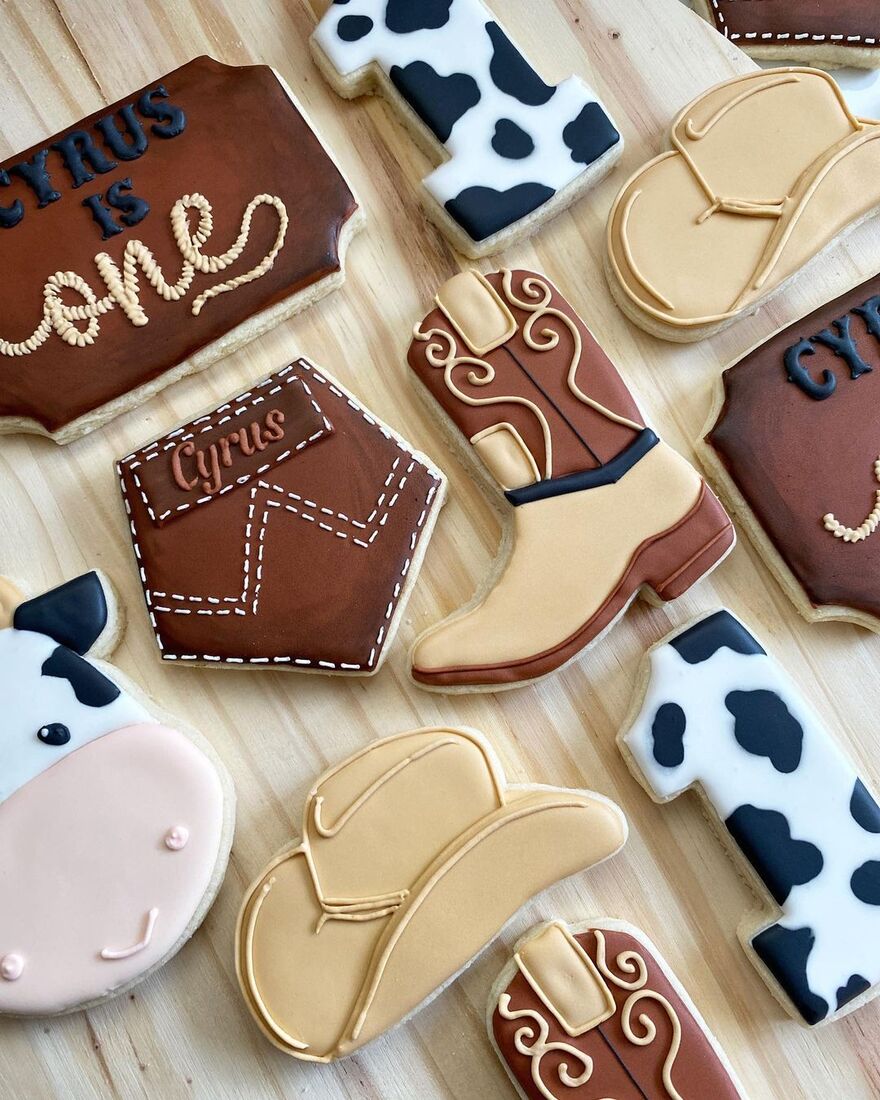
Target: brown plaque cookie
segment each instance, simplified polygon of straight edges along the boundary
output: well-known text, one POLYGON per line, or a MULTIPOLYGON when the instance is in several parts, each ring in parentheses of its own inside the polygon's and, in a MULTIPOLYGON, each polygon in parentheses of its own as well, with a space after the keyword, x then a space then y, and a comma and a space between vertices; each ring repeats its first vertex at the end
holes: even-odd
POLYGON ((801 613, 809 620, 844 619, 880 631, 880 449, 876 411, 880 397, 880 277, 873 278, 773 336, 724 373, 723 386, 709 424, 703 455, 718 484, 801 613))
POLYGON ((280 79, 268 66, 229 67, 202 56, 0 165, 0 275, 4 288, 0 310, 0 432, 35 431, 66 442, 93 429, 188 372, 201 369, 342 283, 345 248, 363 218, 348 184, 280 79))
POLYGON ((395 633, 446 491, 442 473, 366 410, 331 377, 301 358, 241 395, 133 453, 117 464, 149 615, 164 660, 244 666, 268 666, 329 673, 372 675, 379 667, 395 633))
POLYGON ((599 1096, 627 1100, 739 1100, 742 1094, 730 1065, 682 987, 645 935, 625 922, 600 920, 569 927, 560 920, 538 927, 517 944, 514 955, 493 986, 488 1005, 488 1024, 491 1041, 520 1095, 527 1100, 596 1100, 599 1096))
POLYGON ((798 60, 806 63, 871 68, 880 65, 880 19, 876 0, 696 0, 695 7, 721 33, 751 56, 760 59, 798 60))

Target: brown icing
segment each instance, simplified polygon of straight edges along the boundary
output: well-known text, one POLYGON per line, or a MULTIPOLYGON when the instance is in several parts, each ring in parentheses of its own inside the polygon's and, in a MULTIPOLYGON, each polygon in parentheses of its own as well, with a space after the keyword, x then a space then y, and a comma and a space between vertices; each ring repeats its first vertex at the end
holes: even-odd
POLYGON ((823 517, 831 513, 850 527, 858 527, 875 506, 878 483, 874 466, 880 454, 876 410, 880 397, 880 341, 867 331, 865 319, 852 311, 880 292, 880 277, 873 278, 773 336, 724 373, 725 406, 707 438, 776 550, 814 606, 834 605, 880 616, 880 534, 856 543, 843 542, 824 528, 823 517), (814 382, 821 383, 826 370, 833 372, 837 383, 831 396, 818 401, 788 379, 784 355, 802 339, 809 340, 814 354, 799 357, 814 382), (834 334, 834 321, 847 317, 859 356, 873 369, 854 379, 845 361, 812 337, 828 328, 834 334))
MULTIPOLYGON (((125 248, 135 240, 143 241, 171 285, 181 276, 183 259, 172 230, 171 213, 178 200, 198 192, 210 203, 214 227, 200 251, 206 256, 221 255, 237 242, 247 206, 258 196, 279 200, 289 220, 281 249, 263 274, 192 311, 196 297, 213 286, 246 274, 270 254, 280 239, 281 209, 265 200, 253 210, 242 253, 222 271, 196 271, 190 289, 178 300, 164 300, 137 266, 140 305, 149 321, 135 324, 118 305, 98 318, 99 331, 87 347, 68 344, 54 331, 30 355, 0 355, 0 417, 32 418, 51 433, 170 370, 244 321, 340 270, 339 231, 356 210, 356 201, 337 168, 268 66, 230 67, 203 56, 146 86, 164 85, 169 96, 154 102, 179 107, 186 115, 185 129, 172 138, 151 132, 153 120, 134 113, 144 130, 148 146, 138 159, 118 160, 118 167, 101 175, 85 162, 94 179, 75 188, 58 150, 50 149, 46 164, 59 199, 39 208, 36 196, 19 175, 9 172, 9 186, 0 186, 0 206, 22 203, 23 217, 15 227, 0 228, 4 293, 0 313, 0 341, 26 342, 42 319, 44 285, 54 272, 72 272, 84 279, 99 300, 108 293, 94 260, 103 251, 121 268, 125 248), (113 181, 131 179, 131 193, 149 203, 149 212, 141 221, 106 240, 83 200, 98 193, 106 197, 113 181)), ((0 165, 0 175, 75 130, 87 132, 100 152, 110 155, 95 122, 111 114, 122 130, 119 108, 138 103, 138 91, 0 165)), ((83 305, 82 295, 69 287, 61 293, 66 305, 83 305)), ((189 210, 188 223, 195 230, 199 211, 189 210)), ((87 320, 79 320, 76 329, 86 331, 87 320)), ((122 211, 110 211, 118 223, 122 211)))
POLYGON ((707 0, 715 26, 724 35, 743 47, 777 44, 789 47, 803 47, 806 52, 818 42, 832 42, 836 46, 858 48, 876 48, 880 39, 875 0, 814 0, 810 4, 800 0, 707 0))
MULTIPOLYGON (((568 1087, 560 1083, 559 1070, 565 1062, 570 1076, 575 1078, 584 1067, 569 1052, 549 1050, 541 1059, 539 1075, 550 1095, 563 1100, 595 1100, 599 1097, 612 1097, 616 1100, 670 1100, 670 1093, 664 1084, 664 1063, 673 1045, 673 1023, 655 1000, 643 999, 632 1010, 632 1031, 639 1036, 645 1033, 637 1018, 645 1013, 657 1029, 656 1041, 642 1047, 630 1041, 625 1033, 624 1007, 633 992, 600 977, 601 965, 594 974, 614 1000, 614 1014, 573 1037, 519 969, 498 997, 510 996, 509 1011, 528 1010, 538 1014, 550 1028, 546 1042, 565 1044, 592 1059, 592 1073, 583 1085, 568 1087)), ((658 962, 639 939, 622 931, 603 929, 608 969, 631 985, 636 979, 637 964, 623 971, 616 961, 622 952, 636 952, 648 969, 644 988, 662 996, 669 1004, 681 1027, 681 1044, 671 1070, 672 1084, 683 1100, 739 1100, 739 1092, 707 1036, 658 962)), ((536 1028, 534 1019, 506 1020, 496 1004, 490 1023, 497 1048, 528 1100, 546 1100, 533 1079, 533 1059, 515 1048, 515 1037, 523 1027, 536 1028)), ((578 933, 573 938, 594 965, 599 961, 597 934, 591 930, 578 933)))
POLYGON ((148 608, 164 659, 266 664, 342 672, 371 672, 378 666, 422 537, 442 496, 442 479, 325 375, 301 359, 243 394, 122 460, 119 469, 148 608), (175 478, 175 454, 187 482, 197 470, 195 452, 189 454, 188 443, 207 456, 205 468, 211 476, 211 447, 218 461, 222 488, 214 493, 183 489, 175 478), (271 439, 265 425, 282 415, 283 438, 271 439), (253 454, 228 440, 243 433, 253 454), (252 447, 257 423, 264 450, 252 447), (223 465, 225 439, 231 466, 223 465))

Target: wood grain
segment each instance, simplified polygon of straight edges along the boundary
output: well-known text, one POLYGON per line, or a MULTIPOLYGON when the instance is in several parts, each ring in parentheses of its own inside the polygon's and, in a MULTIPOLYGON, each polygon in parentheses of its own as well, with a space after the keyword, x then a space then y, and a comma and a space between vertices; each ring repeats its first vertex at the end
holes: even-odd
MULTIPOLYGON (((61 1020, 0 1023, 0 1096, 22 1098, 347 1098, 493 1100, 513 1095, 483 1031, 484 999, 514 940, 538 919, 610 915, 641 925, 667 956, 728 1052, 753 1100, 863 1100, 880 1095, 880 1001, 833 1026, 809 1033, 786 1018, 738 946, 735 929, 754 902, 689 796, 661 809, 650 802, 629 774, 614 744, 644 648, 693 614, 725 602, 746 619, 786 665, 869 779, 880 783, 873 717, 880 712, 879 638, 846 625, 808 625, 799 619, 749 543, 744 540, 714 577, 672 608, 635 607, 599 649, 537 688, 490 696, 445 698, 419 692, 406 680, 406 651, 417 633, 468 598, 496 552, 498 523, 411 388, 402 359, 409 332, 439 283, 465 264, 421 215, 417 186, 430 166, 380 100, 339 101, 322 82, 309 58, 307 40, 323 0, 7 0, 0 7, 0 153, 5 157, 204 51, 230 63, 264 61, 276 67, 303 101, 353 180, 371 219, 368 231, 352 245, 346 288, 240 352, 64 450, 36 438, 0 438, 0 569, 41 590, 94 565, 113 576, 130 610, 129 630, 116 660, 170 711, 179 713, 211 739, 233 773, 240 797, 237 837, 225 885, 204 926, 176 959, 127 998, 61 1020), (592 787, 618 800, 630 818, 632 836, 622 855, 531 903, 462 978, 405 1026, 338 1066, 314 1067, 289 1061, 261 1038, 238 997, 232 962, 233 926, 244 888, 271 855, 298 832, 303 795, 318 771, 378 736, 435 721, 474 725, 492 737, 512 779, 592 787), (142 606, 112 466, 114 458, 291 359, 299 352, 323 365, 449 471, 452 492, 390 660, 378 678, 353 683, 280 673, 226 672, 161 667, 142 606)), ((544 270, 577 306, 637 392, 647 415, 670 442, 688 454, 710 407, 712 384, 720 369, 757 340, 875 271, 880 224, 866 225, 829 257, 823 271, 713 340, 685 348, 661 343, 632 328, 613 305, 601 270, 604 221, 617 188, 638 165, 661 149, 671 115, 702 89, 753 64, 674 0, 489 0, 548 79, 578 73, 597 87, 626 135, 624 163, 605 183, 526 244, 479 266, 522 265, 544 270)))

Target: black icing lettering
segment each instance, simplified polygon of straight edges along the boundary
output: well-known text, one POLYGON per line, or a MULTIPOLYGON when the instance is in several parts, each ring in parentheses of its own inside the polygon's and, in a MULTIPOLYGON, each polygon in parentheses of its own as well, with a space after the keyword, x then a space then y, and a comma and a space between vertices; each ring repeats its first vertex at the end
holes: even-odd
POLYGON ((96 144, 90 134, 82 130, 74 130, 50 146, 60 153, 63 162, 73 180, 73 187, 77 188, 83 184, 92 181, 95 177, 86 167, 87 163, 95 172, 103 174, 112 170, 118 166, 116 161, 109 160, 96 144))
POLYGON ((148 144, 144 129, 134 112, 134 104, 128 104, 121 108, 118 113, 125 125, 125 134, 118 129, 115 116, 111 114, 100 119, 95 123, 96 128, 102 135, 105 142, 111 151, 119 160, 126 161, 138 159, 146 151, 148 144))
POLYGON ((832 322, 836 334, 827 328, 816 334, 814 340, 830 348, 836 356, 843 358, 850 370, 851 376, 854 380, 873 369, 861 358, 851 333, 851 316, 848 314, 832 322))
MULTIPOLYGON (((0 228, 11 228, 17 225, 21 221, 24 216, 24 208, 22 202, 17 199, 9 206, 0 206, 0 228)), ((0 186, 10 186, 11 181, 7 172, 0 169, 0 186)))
POLYGON ((49 149, 38 150, 28 161, 21 162, 9 168, 9 174, 19 176, 36 196, 38 201, 38 207, 42 208, 60 199, 62 195, 52 187, 51 178, 46 169, 46 165, 49 149))
POLYGON ((108 190, 106 198, 109 206, 122 212, 120 220, 127 226, 131 227, 140 223, 150 211, 150 207, 147 201, 133 194, 125 194, 132 191, 132 183, 130 177, 114 182, 108 190))
POLYGON ((178 136, 184 131, 187 121, 185 113, 181 108, 169 103, 155 103, 156 99, 168 99, 168 93, 164 85, 160 84, 142 94, 137 102, 137 108, 141 115, 146 118, 158 120, 149 127, 153 133, 162 138, 172 138, 178 136))
POLYGON ((98 193, 83 200, 82 205, 89 209, 95 221, 102 230, 102 239, 104 240, 123 232, 123 227, 115 222, 109 209, 102 205, 103 193, 98 193))
POLYGON ((858 315, 863 319, 869 334, 880 339, 880 295, 876 295, 866 301, 861 307, 854 308, 852 312, 858 315))
POLYGON ((800 361, 803 356, 815 354, 815 349, 811 341, 807 339, 802 339, 785 351, 784 362, 788 380, 794 383, 807 395, 817 401, 828 399, 835 391, 837 382, 836 377, 830 370, 824 370, 822 383, 815 381, 800 361))

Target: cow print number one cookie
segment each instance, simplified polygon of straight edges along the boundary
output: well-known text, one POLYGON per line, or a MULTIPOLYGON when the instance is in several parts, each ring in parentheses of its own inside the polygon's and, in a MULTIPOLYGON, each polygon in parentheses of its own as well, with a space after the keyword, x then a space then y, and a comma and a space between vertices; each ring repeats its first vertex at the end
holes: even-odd
POLYGON ((609 171, 622 154, 622 138, 590 87, 574 76, 555 86, 546 83, 529 64, 481 0, 335 0, 311 39, 316 61, 335 90, 346 99, 381 89, 409 123, 423 123, 431 136, 430 146, 444 161, 425 181, 428 212, 459 250, 473 257, 490 254, 535 230, 544 219, 562 210, 609 171))
POLYGON ((734 854, 743 858, 781 914, 776 922, 744 928, 743 942, 778 998, 807 1024, 814 1025, 850 1012, 876 995, 880 981, 880 808, 854 769, 790 681, 748 630, 727 611, 718 611, 664 641, 649 651, 649 684, 636 718, 620 736, 620 745, 635 774, 656 801, 666 802, 692 786, 699 787, 714 814, 724 823, 734 854))

